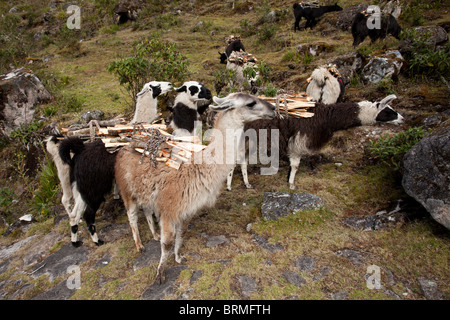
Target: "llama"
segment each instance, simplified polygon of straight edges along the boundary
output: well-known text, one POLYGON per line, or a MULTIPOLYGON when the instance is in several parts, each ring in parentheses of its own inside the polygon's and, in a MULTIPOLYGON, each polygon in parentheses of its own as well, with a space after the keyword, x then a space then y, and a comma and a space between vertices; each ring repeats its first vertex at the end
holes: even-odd
POLYGON ((369 36, 372 43, 379 39, 384 39, 389 33, 398 40, 402 30, 396 19, 391 14, 387 16, 384 15, 380 16, 380 27, 378 28, 375 27, 371 28, 368 27, 368 21, 370 14, 363 11, 355 15, 352 24, 351 31, 354 39, 353 46, 355 47, 364 41, 367 36, 369 36))
POLYGON ((67 213, 70 214, 72 210, 72 204, 74 197, 72 190, 70 178, 70 167, 68 163, 63 162, 59 156, 59 151, 60 141, 57 139, 63 135, 55 135, 47 138, 46 141, 46 148, 49 154, 50 154, 57 169, 57 174, 60 181, 61 186, 63 195, 61 201, 67 213))
POLYGON ((136 107, 135 113, 131 123, 151 123, 158 117, 157 108, 157 97, 162 94, 169 92, 173 89, 173 85, 169 82, 162 82, 152 81, 145 84, 142 90, 137 94, 136 107))
POLYGON ((75 204, 73 209, 69 214, 71 230, 71 241, 73 246, 78 247, 83 243, 77 239, 78 226, 82 213, 93 241, 96 245, 102 245, 103 241, 98 238, 95 226, 95 216, 96 212, 104 200, 105 195, 111 191, 114 179, 114 166, 116 157, 116 153, 111 153, 106 150, 104 143, 100 140, 85 144, 79 137, 69 137, 60 142, 59 150, 59 157, 54 157, 58 162, 61 161, 70 166, 70 179, 75 200, 75 204))
MULTIPOLYGON (((357 103, 341 103, 326 105, 317 103, 314 109, 314 116, 310 118, 278 117, 272 120, 260 120, 249 123, 245 126, 244 132, 250 129, 268 129, 269 134, 272 129, 279 129, 279 142, 278 146, 279 150, 280 158, 290 161, 290 172, 288 176, 290 189, 295 189, 294 180, 302 156, 318 152, 332 137, 335 131, 342 130, 357 126, 368 125, 372 125, 378 122, 392 123, 397 125, 403 123, 403 117, 391 108, 388 104, 397 97, 394 95, 389 95, 381 101, 373 103, 369 101, 364 101, 357 103)), ((244 181, 247 188, 252 188, 248 181, 247 169, 247 161, 242 161, 241 168, 244 181)), ((233 172, 231 170, 227 183, 227 189, 231 191, 231 180, 233 172)), ((268 134, 268 143, 272 139, 268 134)))
POLYGON ((324 15, 325 13, 337 11, 341 11, 344 9, 336 4, 327 6, 321 6, 317 7, 307 6, 297 3, 294 3, 293 7, 295 19, 294 27, 294 31, 300 30, 299 24, 303 16, 307 21, 304 28, 306 29, 309 27, 312 31, 312 29, 317 23, 316 19, 324 15))
POLYGON ((200 83, 195 81, 187 81, 180 87, 175 89, 178 93, 175 99, 173 108, 172 109, 173 116, 169 126, 174 129, 173 134, 178 136, 183 135, 192 135, 201 136, 202 124, 201 115, 206 109, 211 101, 212 97, 210 90, 200 83))
POLYGON ((220 59, 220 63, 222 64, 226 64, 228 59, 233 51, 239 52, 240 51, 245 51, 244 45, 243 44, 240 39, 237 39, 232 42, 226 47, 225 52, 221 53, 219 50, 220 59))
POLYGON ((144 248, 141 241, 137 224, 137 211, 139 207, 143 208, 146 216, 150 216, 154 213, 159 219, 161 238, 161 256, 155 281, 160 283, 165 280, 165 267, 171 246, 175 244, 174 252, 176 262, 181 263, 180 248, 182 244, 182 234, 191 218, 203 207, 213 206, 222 188, 228 173, 235 164, 222 161, 218 154, 223 152, 227 147, 226 135, 229 130, 236 132, 242 131, 246 122, 262 119, 272 119, 275 115, 273 105, 252 95, 241 93, 235 93, 223 98, 213 97, 218 106, 209 106, 215 110, 220 111, 216 120, 210 144, 202 151, 198 153, 202 159, 202 163, 196 162, 182 165, 179 170, 175 170, 162 163, 157 163, 156 168, 148 160, 139 165, 141 155, 130 147, 126 147, 119 151, 116 162, 115 175, 120 192, 125 205, 137 250, 140 251, 144 248))
POLYGON ((321 67, 314 70, 309 80, 310 80, 306 90, 307 93, 314 101, 325 104, 333 104, 337 102, 341 102, 344 94, 345 89, 345 85, 343 79, 337 71, 336 66, 330 66, 326 67, 321 67))

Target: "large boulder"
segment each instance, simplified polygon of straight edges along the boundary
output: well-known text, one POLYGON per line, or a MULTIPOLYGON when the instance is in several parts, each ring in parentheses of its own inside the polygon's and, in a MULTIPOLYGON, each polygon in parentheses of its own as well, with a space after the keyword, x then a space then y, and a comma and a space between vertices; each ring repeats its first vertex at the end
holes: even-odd
POLYGON ((21 68, 0 76, 0 122, 2 122, 5 132, 8 133, 19 128, 23 124, 30 123, 34 118, 36 106, 40 104, 47 103, 51 100, 51 96, 38 78, 29 69, 21 68))
POLYGON ((449 190, 450 182, 450 121, 446 121, 441 128, 424 138, 406 153, 403 160, 404 172, 402 182, 403 187, 406 193, 421 203, 436 221, 450 229, 450 194, 449 190))
POLYGON ((359 73, 362 69, 364 65, 364 57, 360 53, 356 51, 352 51, 352 52, 339 56, 333 59, 328 61, 327 63, 335 64, 340 73, 344 80, 344 83, 349 83, 351 79, 355 73, 359 73))
POLYGON ((398 50, 393 50, 381 55, 372 57, 362 70, 363 80, 367 82, 377 83, 384 79, 387 79, 398 76, 403 65, 404 61, 403 57, 398 50))
POLYGON ((345 31, 349 31, 351 28, 353 20, 356 14, 363 11, 367 9, 368 5, 369 4, 357 4, 359 5, 354 5, 346 8, 339 12, 338 15, 336 23, 336 27, 340 29, 345 31))

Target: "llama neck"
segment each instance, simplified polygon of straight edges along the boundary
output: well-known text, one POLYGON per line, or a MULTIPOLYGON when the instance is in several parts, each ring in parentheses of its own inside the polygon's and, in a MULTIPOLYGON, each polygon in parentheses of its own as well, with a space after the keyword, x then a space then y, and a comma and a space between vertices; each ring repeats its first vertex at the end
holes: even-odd
POLYGON ((186 92, 182 92, 177 95, 174 101, 174 106, 175 106, 179 103, 181 103, 192 109, 196 110, 197 108, 196 104, 195 103, 191 101, 190 96, 191 95, 186 92))
POLYGON ((139 96, 136 103, 136 109, 134 117, 132 122, 140 122, 151 123, 157 116, 157 99, 152 97, 152 93, 148 93, 141 96, 139 96))
POLYGON ((217 166, 225 169, 225 174, 227 174, 234 166, 236 162, 236 157, 238 147, 237 143, 244 127, 244 122, 233 115, 232 111, 220 113, 216 120, 216 124, 212 132, 209 145, 203 152, 203 162, 217 166))
POLYGON ((324 13, 330 12, 337 11, 337 8, 333 5, 329 6, 325 6, 321 7, 324 8, 324 13))

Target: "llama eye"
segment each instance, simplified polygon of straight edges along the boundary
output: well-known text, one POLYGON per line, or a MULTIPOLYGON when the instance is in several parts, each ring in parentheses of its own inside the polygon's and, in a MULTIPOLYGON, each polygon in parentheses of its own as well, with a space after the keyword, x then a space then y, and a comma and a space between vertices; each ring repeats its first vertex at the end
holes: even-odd
POLYGON ((250 108, 251 108, 257 103, 254 101, 249 103, 246 105, 246 106, 250 108))

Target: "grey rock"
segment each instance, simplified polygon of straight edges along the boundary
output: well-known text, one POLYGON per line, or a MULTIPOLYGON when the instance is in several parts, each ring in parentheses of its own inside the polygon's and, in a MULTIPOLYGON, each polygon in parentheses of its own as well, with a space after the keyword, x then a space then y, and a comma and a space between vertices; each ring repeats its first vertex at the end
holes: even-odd
POLYGON ((312 257, 306 256, 300 256, 296 261, 296 267, 302 271, 310 273, 313 271, 315 265, 315 261, 312 257))
POLYGON ((252 277, 248 275, 242 275, 238 277, 238 280, 242 294, 245 298, 249 298, 251 294, 257 291, 258 290, 258 286, 255 279, 252 277))
POLYGON ((442 295, 439 290, 438 287, 437 283, 433 280, 428 279, 424 278, 419 278, 418 281, 420 285, 423 295, 429 300, 444 300, 442 295))
POLYGON ((51 101, 51 96, 36 75, 34 75, 29 69, 21 68, 12 71, 7 74, 0 75, 0 101, 2 105, 0 105, 0 118, 3 118, 5 131, 8 135, 12 131, 18 129, 21 125, 29 123, 34 120, 35 110, 37 105, 51 101))
POLYGON ((8 259, 10 257, 28 243, 35 239, 38 236, 34 235, 21 240, 9 246, 4 249, 0 250, 0 261, 8 259))
POLYGON ((389 79, 398 76, 403 65, 404 61, 403 57, 398 50, 393 50, 386 53, 382 55, 372 57, 369 61, 364 67, 362 71, 363 80, 373 83, 377 83, 384 79, 389 79))
POLYGON ((361 265, 363 262, 363 257, 361 253, 357 251, 349 249, 341 249, 343 250, 338 250, 336 253, 337 255, 347 259, 352 263, 355 265, 361 265))
POLYGON ((46 258, 41 262, 34 267, 32 273, 31 271, 33 277, 36 278, 44 274, 48 274, 50 281, 60 276, 67 274, 68 267, 74 265, 79 266, 83 263, 88 260, 88 256, 89 254, 87 246, 83 245, 77 248, 73 247, 71 243, 68 243, 59 250, 52 254, 46 258))
POLYGON ((68 300, 76 291, 76 289, 69 289, 67 285, 67 282, 68 281, 64 280, 49 290, 32 298, 32 300, 68 300))
POLYGON ((218 235, 220 236, 210 236, 207 241, 206 246, 210 248, 210 247, 214 247, 220 245, 224 243, 228 243, 229 241, 229 239, 223 235, 218 235))
POLYGON ((261 209, 262 215, 265 220, 278 220, 278 218, 287 216, 305 210, 311 210, 318 209, 324 206, 323 200, 319 197, 309 193, 303 193, 271 192, 264 193, 263 203, 261 209))
POLYGON ((194 271, 190 279, 190 285, 191 285, 197 281, 203 274, 204 273, 200 270, 195 270, 197 271, 194 271))
POLYGON ((450 194, 449 190, 450 182, 450 151, 450 130, 448 130, 448 120, 442 127, 431 134, 425 137, 405 154, 403 161, 404 173, 403 171, 402 185, 407 194, 412 197, 421 204, 437 222, 450 229, 450 194))
POLYGON ((3 261, 5 262, 1 262, 0 265, 0 275, 8 270, 9 264, 10 264, 9 261, 3 261))
POLYGON ((159 262, 161 255, 160 242, 154 240, 150 240, 147 244, 144 245, 144 250, 139 257, 135 259, 133 266, 133 270, 135 271, 141 268, 154 264, 154 263, 159 262))
POLYGON ((41 238, 37 241, 33 241, 29 248, 23 257, 24 266, 27 267, 36 263, 46 256, 51 248, 59 241, 63 239, 63 235, 59 233, 55 232, 50 232, 41 238))
POLYGON ((351 29, 351 26, 354 18, 356 14, 362 11, 367 9, 368 5, 369 4, 360 4, 358 5, 354 5, 346 8, 340 12, 339 12, 337 16, 336 27, 337 27, 342 30, 346 31, 351 29))
POLYGON ((306 280, 297 273, 295 272, 286 272, 282 273, 283 276, 288 282, 288 283, 292 284, 298 287, 300 287, 306 284, 306 280))
POLYGON ((166 269, 165 274, 166 272, 166 281, 160 285, 161 284, 154 283, 149 287, 145 290, 141 297, 142 299, 147 300, 161 300, 166 296, 172 294, 174 290, 173 286, 179 275, 186 267, 182 265, 179 265, 174 267, 166 269))
POLYGON ((262 248, 267 250, 271 252, 274 252, 278 250, 283 250, 283 247, 279 244, 271 244, 263 237, 259 235, 254 235, 254 239, 257 244, 262 248))
POLYGON ((445 29, 440 26, 436 25, 434 26, 420 26, 415 28, 415 30, 417 34, 417 36, 422 37, 429 43, 434 46, 446 43, 449 39, 448 33, 447 33, 445 29))
POLYGON ((348 292, 344 291, 345 290, 341 290, 335 293, 331 294, 331 299, 334 300, 348 300, 348 292))
POLYGON ((328 61, 327 63, 335 64, 341 75, 344 80, 344 83, 349 83, 352 77, 356 74, 360 72, 364 66, 364 57, 357 51, 352 51, 352 52, 342 55, 336 57, 328 61))
POLYGON ((104 116, 104 112, 100 110, 91 110, 93 111, 88 111, 83 113, 80 117, 82 122, 87 123, 88 123, 92 120, 96 120, 98 121, 102 120, 104 116))

